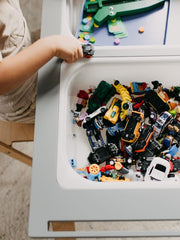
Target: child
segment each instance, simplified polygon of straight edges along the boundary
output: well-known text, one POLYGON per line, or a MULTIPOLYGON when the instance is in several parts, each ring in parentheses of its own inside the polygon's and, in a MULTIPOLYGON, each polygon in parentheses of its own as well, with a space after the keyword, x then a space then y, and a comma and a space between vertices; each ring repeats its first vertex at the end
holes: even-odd
POLYGON ((34 42, 31 46, 30 36, 27 25, 19 5, 19 0, 0 0, 0 119, 7 121, 14 121, 26 123, 33 123, 34 121, 37 78, 37 71, 51 59, 55 56, 60 58, 69 63, 74 62, 83 56, 82 48, 77 40, 73 37, 60 35, 49 36, 34 42))

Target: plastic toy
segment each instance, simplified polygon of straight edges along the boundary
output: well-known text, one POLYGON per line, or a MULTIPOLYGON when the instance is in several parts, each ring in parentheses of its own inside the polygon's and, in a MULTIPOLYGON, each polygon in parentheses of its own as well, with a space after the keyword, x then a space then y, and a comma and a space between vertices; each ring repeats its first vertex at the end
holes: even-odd
POLYGON ((96 149, 101 147, 105 145, 104 141, 101 134, 100 130, 96 129, 92 123, 91 125, 87 127, 86 132, 86 134, 88 138, 90 145, 93 151, 97 150, 96 149))
POLYGON ((156 111, 151 107, 149 107, 149 120, 151 124, 154 124, 156 121, 158 117, 158 115, 156 111))
POLYGON ((151 158, 151 160, 145 159, 141 158, 143 159, 138 159, 136 162, 136 170, 139 171, 144 175, 146 173, 147 169, 150 164, 152 160, 151 158))
MULTIPOLYGON (((81 21, 79 25, 78 30, 77 36, 79 41, 83 43, 96 42, 97 45, 104 45, 102 39, 103 39, 111 45, 117 45, 121 44, 121 38, 127 38, 127 43, 130 43, 134 40, 136 44, 136 38, 139 39, 139 34, 143 34, 145 28, 147 23, 142 21, 143 26, 136 26, 136 18, 143 19, 147 17, 151 20, 154 17, 148 16, 148 12, 152 10, 152 15, 159 16, 158 11, 160 12, 160 16, 162 16, 165 24, 166 20, 166 15, 162 14, 166 9, 166 4, 164 7, 165 0, 113 0, 84 0, 84 6, 83 11, 81 17, 81 21), (128 33, 127 29, 130 30, 129 25, 133 28, 137 28, 137 33, 135 37, 131 36, 128 38, 128 33), (105 24, 107 24, 108 31, 106 35, 105 24), (133 17, 134 19, 130 25, 128 20, 132 20, 133 17), (97 38, 92 41, 89 40, 94 37, 97 38), (128 24, 126 29, 126 25, 123 21, 128 24), (98 28, 100 29, 98 34, 98 28), (136 15, 139 14, 137 17, 136 15)), ((122 44, 126 43, 123 39, 122 44)), ((161 28, 161 25, 156 24, 161 28)), ((142 38, 145 39, 146 35, 142 38)), ((147 26, 147 31, 149 29, 147 26)), ((158 38, 157 42, 158 40, 162 38, 158 38)), ((153 24, 152 27, 153 30, 153 24)))
POLYGON ((88 116, 87 112, 84 112, 80 114, 79 112, 77 116, 75 111, 74 113, 73 111, 74 115, 73 123, 77 123, 77 124, 80 128, 82 124, 82 122, 86 116, 88 116))
POLYGON ((179 90, 177 90, 177 88, 173 90, 170 90, 172 91, 163 88, 162 84, 157 81, 152 82, 154 83, 154 89, 156 86, 156 90, 159 96, 169 105, 170 109, 171 110, 175 109, 178 105, 179 104, 179 100, 177 99, 180 99, 179 94, 179 90))
POLYGON ((179 105, 176 109, 176 119, 179 123, 180 121, 180 107, 179 105))
POLYGON ((148 147, 146 147, 144 152, 137 153, 133 156, 137 159, 151 161, 154 156, 158 156, 161 152, 162 148, 162 144, 158 141, 152 138, 151 138, 148 145, 146 146, 148 147))
POLYGON ((162 113, 164 111, 169 111, 170 109, 169 105, 160 97, 156 91, 152 90, 151 90, 145 93, 145 102, 154 108, 156 112, 157 111, 158 114, 162 113))
POLYGON ((140 94, 145 93, 145 92, 150 90, 151 89, 149 85, 150 84, 148 84, 144 82, 131 82, 130 84, 131 88, 131 92, 134 94, 140 94))
POLYGON ((119 137, 120 139, 121 133, 124 129, 126 124, 126 121, 122 120, 124 121, 119 120, 114 126, 110 127, 108 127, 107 132, 108 132, 110 136, 117 137, 119 137))
POLYGON ((171 135, 167 135, 167 136, 163 138, 162 143, 165 149, 169 148, 173 143, 174 139, 175 138, 171 135))
POLYGON ((107 143, 112 143, 116 144, 117 147, 120 147, 120 140, 122 131, 123 131, 126 124, 126 122, 124 121, 118 121, 114 126, 110 127, 108 127, 106 131, 106 135, 107 143))
POLYGON ((118 80, 115 80, 113 84, 114 88, 115 88, 117 93, 119 93, 122 100, 121 105, 121 110, 120 117, 121 119, 125 119, 125 118, 132 109, 131 106, 132 108, 131 102, 132 100, 128 91, 124 86, 120 84, 118 80))
POLYGON ((146 148, 149 143, 149 142, 153 135, 154 131, 153 127, 150 125, 148 125, 144 124, 142 128, 140 130, 140 135, 138 139, 135 143, 133 143, 125 148, 125 150, 129 153, 127 154, 132 155, 133 152, 140 153, 140 152, 144 152, 146 148))
POLYGON ((114 40, 116 45, 118 45, 120 42, 120 38, 123 38, 128 36, 128 33, 126 28, 125 25, 120 17, 116 17, 118 18, 110 19, 108 21, 108 29, 109 33, 114 34, 114 38, 115 38, 114 40))
POLYGON ((107 171, 111 170, 115 170, 115 167, 109 164, 107 165, 106 165, 102 167, 101 167, 100 171, 103 173, 105 173, 107 171))
POLYGON ((112 143, 110 143, 105 146, 101 146, 100 148, 95 149, 95 151, 90 153, 88 157, 88 160, 92 165, 93 163, 100 164, 106 161, 112 157, 117 155, 119 150, 118 149, 116 145, 112 143))
POLYGON ((162 154, 165 155, 169 154, 171 157, 174 157, 178 151, 179 149, 178 150, 179 146, 178 144, 173 144, 173 145, 168 148, 168 149, 163 151, 162 154))
POLYGON ((103 177, 99 177, 99 181, 104 182, 124 182, 122 181, 130 182, 131 180, 127 178, 123 177, 122 177, 119 179, 115 179, 111 177, 101 176, 103 177))
POLYGON ((83 90, 80 90, 77 95, 78 99, 77 103, 76 104, 76 110, 74 112, 74 118, 78 117, 82 109, 86 107, 88 98, 89 98, 89 96, 87 92, 83 90))
POLYGON ((160 116, 159 116, 154 124, 154 137, 157 137, 155 138, 159 137, 164 130, 167 126, 173 119, 171 114, 168 112, 166 111, 162 113, 161 112, 160 116))
POLYGON ((133 110, 139 110, 140 107, 144 104, 144 100, 141 100, 141 102, 135 103, 133 103, 133 110))
POLYGON ((171 170, 172 172, 176 172, 180 171, 180 159, 178 158, 173 158, 171 161, 173 165, 173 169, 171 170))
POLYGON ((101 176, 101 172, 99 172, 95 174, 94 172, 92 173, 89 172, 87 168, 83 168, 85 169, 80 169, 76 170, 77 173, 82 174, 86 177, 84 178, 88 178, 87 179, 92 181, 99 180, 99 179, 101 176))
POLYGON ((77 165, 77 161, 75 159, 71 159, 69 160, 71 167, 75 168, 77 165))
POLYGON ((134 169, 129 169, 129 170, 128 174, 124 175, 132 181, 143 181, 144 179, 144 177, 142 173, 137 171, 132 170, 134 169))
POLYGON ((138 140, 134 145, 134 151, 138 153, 143 152, 144 152, 152 137, 153 137, 154 131, 153 127, 149 125, 144 124, 142 128, 141 127, 140 136, 138 139, 138 140))
POLYGON ((174 125, 169 124, 168 127, 167 126, 169 133, 168 131, 168 135, 172 135, 173 136, 175 141, 179 144, 180 144, 180 127, 178 122, 174 121, 171 123, 174 125))
POLYGON ((158 181, 162 181, 167 179, 168 175, 170 172, 170 165, 169 161, 168 161, 164 159, 159 157, 154 157, 152 161, 147 169, 144 179, 146 181, 151 181, 153 180, 158 181))
POLYGON ((94 22, 98 25, 100 25, 108 19, 112 19, 118 16, 125 16, 144 12, 149 11, 164 4, 165 0, 154 0, 148 1, 150 0, 130 1, 126 1, 116 0, 112 2, 113 1, 107 0, 97 0, 93 1, 87 1, 85 4, 85 10, 88 12, 96 12, 95 16, 94 17, 94 22))
MULTIPOLYGON (((180 140, 180 124, 176 118, 176 114, 172 115, 169 111, 162 111, 163 108, 169 107, 161 95, 166 91, 162 88, 162 84, 157 81, 153 81, 153 88, 143 93, 138 97, 130 91, 130 87, 122 86, 117 79, 112 85, 104 81, 101 81, 90 97, 87 105, 82 106, 84 96, 89 96, 88 92, 79 91, 77 95, 80 106, 75 105, 79 115, 76 119, 79 119, 78 126, 82 126, 88 138, 92 152, 87 154, 87 159, 90 163, 89 166, 76 170, 79 174, 92 181, 103 181, 105 182, 126 181, 126 179, 133 181, 176 181, 180 182, 180 157, 178 157, 180 140), (85 106, 84 112, 80 114, 80 110, 85 106), (123 121, 120 116, 121 112, 124 117, 123 121), (126 113, 125 108, 126 104, 128 105, 126 113), (158 103, 154 104, 156 99, 158 99, 158 103), (111 104, 107 105, 109 100, 111 100, 111 104), (106 141, 103 140, 106 134, 106 141), (151 98, 155 96, 153 100, 151 98)), ((70 159, 71 167, 75 168, 74 159, 70 159)))
POLYGON ((122 140, 126 142, 133 143, 131 142, 136 142, 140 135, 139 129, 143 120, 144 116, 144 114, 140 112, 134 111, 132 111, 132 113, 129 117, 124 130, 122 132, 122 140))
POLYGON ((172 87, 170 89, 166 89, 166 87, 164 90, 168 95, 170 99, 173 98, 175 100, 180 101, 180 87, 176 86, 172 87))
POLYGON ((111 123, 113 124, 117 124, 116 123, 118 120, 120 112, 121 106, 121 102, 119 98, 114 98, 108 111, 105 113, 104 118, 105 119, 111 123))
POLYGON ((115 91, 114 87, 110 84, 104 81, 101 81, 99 85, 97 87, 93 94, 90 98, 88 102, 88 111, 87 109, 88 114, 93 112, 97 109, 103 105, 107 104, 107 103, 115 93, 115 91))
POLYGON ((95 164, 92 164, 91 166, 90 164, 89 171, 91 174, 98 174, 100 170, 99 165, 95 164))
POLYGON ((102 115, 98 115, 94 120, 94 126, 97 128, 95 129, 102 130, 105 128, 104 120, 104 116, 102 115))
POLYGON ((145 30, 143 26, 142 25, 139 29, 139 33, 144 33, 144 29, 145 30))
POLYGON ((94 52, 94 47, 90 44, 82 44, 83 54, 86 58, 89 58, 94 55, 95 51, 94 52))
POLYGON ((159 83, 156 92, 157 90, 158 95, 166 102, 168 102, 169 98, 168 94, 163 90, 163 87, 161 83, 159 83))
POLYGON ((97 116, 101 115, 105 116, 104 115, 107 109, 106 106, 103 106, 99 108, 90 114, 85 117, 82 123, 83 128, 87 128, 93 121, 97 116))

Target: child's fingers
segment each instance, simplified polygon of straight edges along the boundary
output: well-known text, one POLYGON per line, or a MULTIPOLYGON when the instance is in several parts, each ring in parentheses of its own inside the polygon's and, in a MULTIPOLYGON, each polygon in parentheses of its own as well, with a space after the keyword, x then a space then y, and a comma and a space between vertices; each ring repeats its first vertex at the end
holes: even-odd
POLYGON ((67 58, 63 60, 67 63, 72 63, 72 61, 73 63, 72 58, 67 58))
POLYGON ((72 56, 65 59, 64 58, 65 62, 69 63, 73 63, 73 62, 77 61, 77 57, 75 53, 73 56, 72 54, 72 56))
POLYGON ((78 54, 79 58, 82 58, 83 56, 83 50, 81 44, 78 49, 78 54))
POLYGON ((80 49, 76 49, 76 51, 74 51, 74 53, 71 58, 69 58, 67 59, 68 63, 72 63, 77 61, 79 58, 83 57, 83 54, 82 54, 80 49))
POLYGON ((71 55, 70 53, 69 56, 66 58, 64 58, 64 61, 68 63, 72 63, 77 61, 78 59, 83 57, 83 53, 82 46, 81 45, 77 46, 74 50, 73 48, 71 55))
POLYGON ((79 59, 79 55, 78 50, 77 48, 76 51, 74 53, 74 59, 73 60, 74 62, 78 60, 79 59))

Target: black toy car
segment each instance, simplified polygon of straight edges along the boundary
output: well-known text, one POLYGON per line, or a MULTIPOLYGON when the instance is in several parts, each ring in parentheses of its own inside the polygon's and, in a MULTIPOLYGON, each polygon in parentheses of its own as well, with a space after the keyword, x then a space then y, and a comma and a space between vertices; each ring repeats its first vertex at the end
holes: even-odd
POLYGON ((136 153, 135 152, 134 157, 137 159, 141 159, 152 160, 153 156, 158 156, 158 153, 159 155, 162 149, 162 144, 161 144, 155 139, 151 138, 148 145, 147 146, 144 152, 136 153))
POLYGON ((88 138, 90 145, 93 151, 102 146, 105 145, 105 144, 101 135, 101 131, 95 128, 95 127, 93 124, 89 126, 86 130, 86 134, 88 138))
POLYGON ((89 58, 94 55, 94 51, 95 53, 93 46, 90 44, 83 44, 82 47, 83 51, 83 55, 87 58, 89 58))
POLYGON ((125 149, 130 156, 131 156, 133 152, 138 152, 136 153, 144 152, 149 143, 149 142, 153 135, 154 131, 152 126, 150 125, 148 125, 144 124, 140 129, 140 135, 138 139, 135 143, 130 144, 130 145, 125 147, 125 149))
POLYGON ((131 142, 136 142, 139 137, 140 134, 139 129, 143 120, 144 116, 144 114, 140 112, 132 111, 132 114, 127 118, 129 118, 125 127, 123 131, 122 132, 122 140, 126 142, 133 143, 131 142))
POLYGON ((149 90, 149 91, 145 93, 145 103, 152 107, 156 110, 158 114, 162 113, 164 111, 169 111, 170 109, 169 105, 159 96, 157 92, 153 90, 149 90))
POLYGON ((112 157, 116 156, 117 155, 119 151, 116 145, 112 143, 110 143, 106 145, 96 149, 95 151, 90 153, 88 157, 88 160, 92 165, 93 163, 100 164, 108 160, 112 157))

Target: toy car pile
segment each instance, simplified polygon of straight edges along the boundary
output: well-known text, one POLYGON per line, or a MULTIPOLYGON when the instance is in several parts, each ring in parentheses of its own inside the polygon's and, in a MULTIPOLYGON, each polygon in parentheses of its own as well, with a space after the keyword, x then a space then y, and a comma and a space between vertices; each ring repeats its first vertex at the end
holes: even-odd
POLYGON ((73 112, 73 123, 83 128, 86 133, 91 149, 90 153, 87 157, 89 165, 80 169, 76 169, 75 159, 71 164, 79 174, 88 179, 94 181, 108 182, 125 181, 180 181, 180 159, 178 155, 180 140, 180 87, 164 88, 160 82, 156 81, 152 81, 152 87, 148 84, 144 82, 131 82, 129 86, 123 86, 117 79, 111 84, 105 81, 101 81, 95 89, 80 90, 77 96, 76 108, 73 112), (105 132, 106 138, 106 142, 102 136, 102 132, 105 132))

